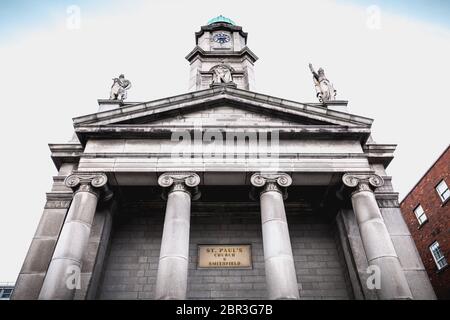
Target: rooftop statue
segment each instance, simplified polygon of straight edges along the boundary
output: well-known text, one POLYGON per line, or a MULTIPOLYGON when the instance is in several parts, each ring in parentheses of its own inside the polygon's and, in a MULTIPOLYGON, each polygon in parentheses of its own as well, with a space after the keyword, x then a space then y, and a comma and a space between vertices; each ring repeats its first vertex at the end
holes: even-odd
POLYGON ((313 75, 313 79, 315 84, 315 88, 317 93, 317 95, 316 95, 321 103, 326 103, 324 102, 335 100, 336 96, 336 91, 331 83, 326 77, 323 69, 319 68, 318 72, 316 73, 311 63, 310 62, 309 67, 313 75))
POLYGON ((131 82, 125 78, 123 74, 122 74, 117 78, 113 78, 113 84, 111 88, 110 99, 113 100, 122 100, 122 101, 127 98, 127 90, 131 88, 131 82))

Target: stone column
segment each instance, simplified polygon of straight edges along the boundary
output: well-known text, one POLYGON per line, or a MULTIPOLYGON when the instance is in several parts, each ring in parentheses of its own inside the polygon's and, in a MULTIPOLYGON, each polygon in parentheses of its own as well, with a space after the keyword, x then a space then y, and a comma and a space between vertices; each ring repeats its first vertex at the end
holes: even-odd
POLYGON ((386 226, 383 219, 374 194, 372 189, 383 185, 385 181, 379 176, 375 174, 354 173, 356 174, 346 173, 342 179, 344 184, 348 187, 352 188, 351 201, 358 225, 369 266, 376 266, 371 272, 375 277, 379 269, 380 281, 380 287, 376 289, 380 299, 412 299, 412 295, 402 268, 386 226))
POLYGON ((263 242, 266 278, 269 299, 299 299, 299 292, 290 239, 284 204, 284 200, 287 196, 285 188, 292 184, 292 178, 286 174, 264 174, 256 173, 251 178, 251 183, 259 194, 261 213, 263 242))
POLYGON ((201 178, 196 173, 165 173, 160 176, 158 180, 159 185, 165 188, 169 188, 167 194, 167 202, 159 262, 157 275, 156 286, 155 299, 186 299, 188 267, 189 253, 189 241, 190 221, 191 199, 193 197, 198 198, 199 194, 197 188, 201 178))
POLYGON ((74 189, 74 195, 63 226, 60 234, 39 295, 39 299, 52 300, 72 300, 76 289, 80 289, 80 280, 82 259, 87 247, 92 224, 101 190, 107 183, 107 178, 105 174, 91 174, 77 173, 68 176, 65 180, 65 185, 70 188, 74 189))

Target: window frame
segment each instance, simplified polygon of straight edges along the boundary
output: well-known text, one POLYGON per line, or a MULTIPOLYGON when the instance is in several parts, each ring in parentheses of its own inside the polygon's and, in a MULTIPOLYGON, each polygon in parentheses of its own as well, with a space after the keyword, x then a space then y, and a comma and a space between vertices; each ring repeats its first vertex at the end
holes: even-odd
POLYGON ((450 190, 449 187, 445 181, 445 179, 443 179, 439 181, 439 182, 435 187, 436 192, 438 193, 439 197, 443 203, 444 203, 450 199, 450 190), (443 192, 440 192, 438 189, 441 184, 443 184, 447 187, 446 188, 443 192), (446 199, 445 197, 444 199, 444 195, 447 191, 449 194, 446 199))
POLYGON ((437 267, 438 271, 439 271, 448 266, 448 262, 439 245, 438 241, 434 241, 429 247, 429 249, 433 257, 433 259, 437 267), (433 247, 438 250, 441 256, 440 258, 436 258, 435 254, 433 250, 433 247), (442 261, 446 262, 445 263, 445 264, 441 266, 440 263, 442 261))
POLYGON ((414 214, 419 224, 420 227, 428 221, 428 218, 425 211, 421 205, 420 202, 415 208, 413 211, 414 214), (422 214, 418 216, 416 211, 419 209, 420 207, 422 211, 422 214), (424 216, 425 218, 425 220, 421 221, 421 217, 424 216))
POLYGON ((11 297, 13 292, 13 288, 10 288, 0 287, 0 300, 9 300, 11 297), (6 293, 9 296, 5 296, 6 293))

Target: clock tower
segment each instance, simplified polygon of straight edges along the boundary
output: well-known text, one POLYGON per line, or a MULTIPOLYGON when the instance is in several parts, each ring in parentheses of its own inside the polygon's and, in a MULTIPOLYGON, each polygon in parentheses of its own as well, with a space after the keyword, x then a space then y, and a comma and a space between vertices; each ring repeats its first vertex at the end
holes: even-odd
POLYGON ((191 67, 190 72, 189 91, 194 91, 206 89, 218 84, 215 78, 215 70, 219 69, 223 72, 226 71, 230 80, 219 84, 231 86, 246 90, 254 90, 254 63, 258 58, 247 46, 247 33, 243 32, 242 27, 238 26, 230 19, 221 15, 208 21, 207 25, 201 27, 200 31, 195 33, 196 47, 185 57, 189 62, 191 67))

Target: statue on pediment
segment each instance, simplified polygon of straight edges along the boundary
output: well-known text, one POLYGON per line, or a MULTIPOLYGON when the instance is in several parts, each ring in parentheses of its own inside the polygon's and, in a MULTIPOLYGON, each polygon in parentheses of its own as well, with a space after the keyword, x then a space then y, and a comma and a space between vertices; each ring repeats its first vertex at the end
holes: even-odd
POLYGON ((228 66, 222 64, 213 68, 213 80, 212 84, 223 84, 232 83, 233 81, 231 70, 228 66))
POLYGON ((315 88, 317 93, 316 95, 321 103, 326 103, 327 101, 331 101, 335 100, 336 96, 336 91, 331 83, 326 77, 323 68, 319 68, 317 72, 315 72, 315 71, 311 63, 310 62, 309 67, 313 75, 313 80, 315 84, 315 88))
POLYGON ((127 90, 131 88, 131 82, 125 78, 123 74, 122 74, 117 78, 113 78, 113 84, 111 88, 110 97, 111 100, 120 100, 122 101, 127 98, 127 90))

